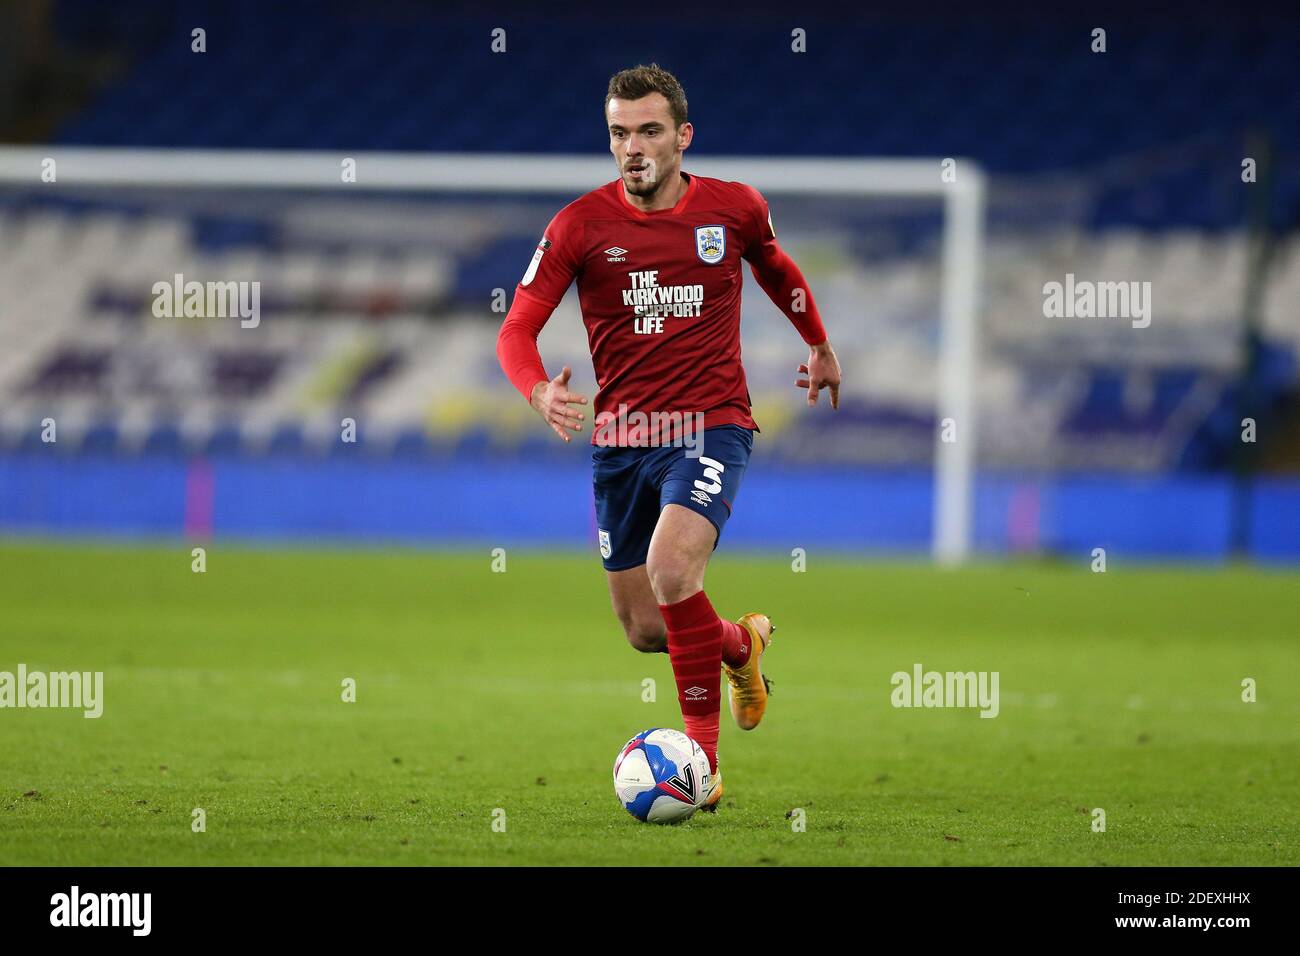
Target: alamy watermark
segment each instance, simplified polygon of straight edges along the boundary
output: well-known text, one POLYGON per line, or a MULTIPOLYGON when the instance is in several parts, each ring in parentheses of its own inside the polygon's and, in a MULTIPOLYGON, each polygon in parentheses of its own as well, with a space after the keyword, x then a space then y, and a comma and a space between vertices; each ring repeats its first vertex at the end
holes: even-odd
POLYGON ((924 671, 921 663, 914 663, 912 672, 900 671, 894 673, 890 679, 894 689, 891 693, 891 704, 896 708, 922 707, 927 708, 980 708, 980 718, 997 717, 1000 709, 999 690, 1000 672, 950 672, 924 671))
POLYGON ((1076 280, 1073 273, 1067 273, 1064 283, 1052 281, 1045 283, 1042 290, 1044 298, 1043 315, 1048 318, 1129 318, 1133 328, 1146 328, 1151 324, 1152 310, 1151 281, 1106 281, 1076 280))
POLYGON ((49 921, 52 927, 128 927, 134 936, 148 936, 151 931, 151 892, 113 893, 83 893, 77 885, 73 885, 68 893, 56 893, 50 898, 51 910, 49 921))
POLYGON ((594 420, 594 443, 599 446, 639 447, 684 447, 688 458, 699 458, 703 455, 705 420, 703 412, 670 412, 630 410, 626 403, 621 403, 616 411, 607 410, 598 413, 594 420))
POLYGON ((241 328, 256 328, 260 323, 260 281, 209 281, 205 283, 194 280, 186 281, 182 273, 176 273, 171 282, 164 280, 154 283, 151 290, 155 298, 152 306, 153 316, 160 318, 218 318, 239 317, 241 328))
POLYGON ((0 708, 63 708, 82 709, 86 719, 99 718, 103 712, 103 672, 29 672, 25 664, 19 663, 16 672, 0 671, 0 708))

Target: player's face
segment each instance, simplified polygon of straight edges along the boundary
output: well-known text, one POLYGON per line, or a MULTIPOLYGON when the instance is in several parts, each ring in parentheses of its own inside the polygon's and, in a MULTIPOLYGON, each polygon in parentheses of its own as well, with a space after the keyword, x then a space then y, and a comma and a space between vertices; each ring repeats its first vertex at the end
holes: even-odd
POLYGON ((629 194, 648 198, 653 196, 665 182, 671 181, 679 174, 682 152, 691 142, 692 128, 689 122, 676 127, 666 98, 657 92, 635 100, 611 99, 606 107, 611 151, 619 168, 623 184, 629 194))

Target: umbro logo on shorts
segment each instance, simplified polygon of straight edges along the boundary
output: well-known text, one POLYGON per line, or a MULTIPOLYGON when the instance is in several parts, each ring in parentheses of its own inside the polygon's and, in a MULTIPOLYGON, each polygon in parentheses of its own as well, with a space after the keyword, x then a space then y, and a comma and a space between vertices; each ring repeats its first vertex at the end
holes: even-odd
POLYGON ((712 499, 708 494, 703 491, 697 489, 692 491, 691 494, 692 499, 699 505, 704 506, 711 504, 712 499))

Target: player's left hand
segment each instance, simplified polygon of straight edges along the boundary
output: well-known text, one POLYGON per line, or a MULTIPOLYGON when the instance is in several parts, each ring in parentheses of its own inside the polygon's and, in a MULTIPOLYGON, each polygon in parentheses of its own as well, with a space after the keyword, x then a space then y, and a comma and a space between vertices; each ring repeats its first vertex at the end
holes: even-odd
POLYGON ((809 406, 816 406, 820 389, 828 388, 831 396, 830 401, 833 409, 838 409, 839 389, 841 381, 841 369, 833 349, 828 341, 810 348, 807 364, 799 364, 797 371, 804 374, 806 378, 797 379, 795 385, 808 390, 807 402, 809 406))

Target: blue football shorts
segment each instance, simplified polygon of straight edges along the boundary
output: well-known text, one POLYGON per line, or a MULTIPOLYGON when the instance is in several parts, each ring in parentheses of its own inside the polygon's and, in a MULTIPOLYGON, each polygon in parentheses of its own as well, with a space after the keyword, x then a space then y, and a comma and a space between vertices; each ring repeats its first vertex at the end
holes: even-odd
POLYGON ((705 516, 716 528, 719 538, 729 516, 752 450, 753 430, 736 425, 722 425, 704 429, 702 446, 694 450, 683 447, 592 447, 593 481, 600 553, 607 571, 625 570, 645 564, 650 542, 662 508, 669 504, 679 504, 705 516), (688 450, 699 457, 688 457, 688 450))

